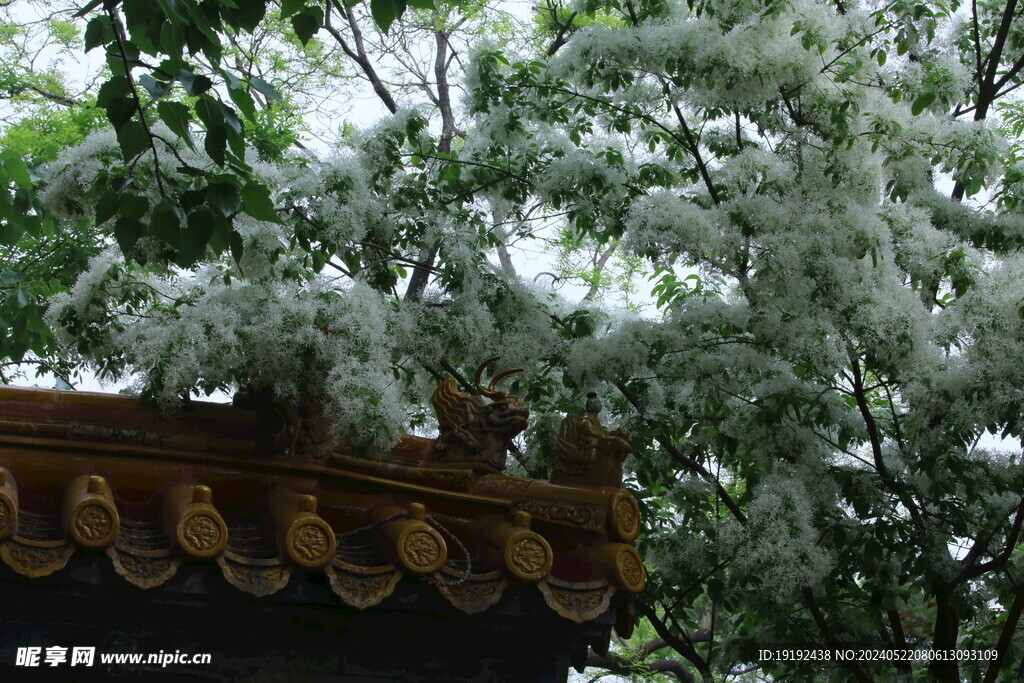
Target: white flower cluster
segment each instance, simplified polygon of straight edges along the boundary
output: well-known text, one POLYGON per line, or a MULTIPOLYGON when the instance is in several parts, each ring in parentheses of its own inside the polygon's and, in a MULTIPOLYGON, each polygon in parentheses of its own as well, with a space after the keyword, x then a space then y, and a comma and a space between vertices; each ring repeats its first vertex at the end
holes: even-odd
POLYGON ((88 136, 82 144, 64 151, 59 161, 51 165, 47 170, 50 177, 48 184, 40 196, 40 201, 47 210, 60 217, 78 216, 91 210, 81 206, 82 197, 86 197, 96 176, 110 158, 120 154, 114 132, 106 128, 88 136))
POLYGON ((149 390, 167 407, 194 391, 247 387, 271 391, 283 402, 319 401, 331 418, 339 436, 378 453, 387 449, 405 425, 405 412, 391 371, 390 308, 379 293, 359 283, 340 290, 321 277, 306 283, 261 280, 224 282, 222 267, 208 266, 191 277, 137 277, 108 254, 98 257, 70 294, 51 302, 50 321, 65 334, 64 342, 73 348, 85 325, 105 331, 89 350, 90 359, 120 359, 122 378, 139 372, 138 389, 149 390), (115 305, 123 291, 112 291, 110 284, 118 281, 148 297, 136 303, 136 311, 115 305))
POLYGON ((778 474, 764 482, 757 488, 747 509, 749 520, 733 561, 735 571, 759 578, 766 598, 789 605, 803 585, 813 585, 828 573, 834 561, 819 543, 819 533, 810 522, 815 516, 812 504, 803 483, 795 475, 785 476, 778 474))

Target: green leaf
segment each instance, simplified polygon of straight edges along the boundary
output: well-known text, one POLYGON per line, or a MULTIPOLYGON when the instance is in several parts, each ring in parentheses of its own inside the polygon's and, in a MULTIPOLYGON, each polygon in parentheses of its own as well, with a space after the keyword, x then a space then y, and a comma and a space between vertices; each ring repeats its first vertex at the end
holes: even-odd
POLYGON ((165 16, 172 20, 173 24, 185 24, 189 22, 190 18, 187 10, 179 0, 156 0, 162 9, 165 16))
POLYGON ((441 173, 441 178, 450 183, 454 183, 458 181, 461 175, 461 166, 457 163, 449 163, 441 173))
POLYGON ((131 38, 131 42, 138 50, 154 56, 160 54, 154 43, 154 38, 159 42, 160 34, 159 27, 166 21, 158 5, 150 0, 124 0, 121 5, 124 15, 124 20, 131 38))
POLYGON ((181 69, 177 74, 177 78, 184 88, 187 94, 194 97, 198 96, 212 88, 213 84, 212 80, 203 75, 197 75, 185 69, 181 69))
POLYGON ((10 270, 6 269, 0 271, 0 281, 5 285, 11 285, 16 284, 24 279, 24 274, 10 270))
POLYGON ((266 81, 257 77, 250 77, 249 81, 252 86, 269 100, 276 101, 283 101, 283 98, 279 91, 266 81))
POLYGON ((207 95, 203 95, 196 103, 195 107, 197 115, 207 128, 204 145, 207 154, 221 166, 225 165, 225 155, 227 144, 227 128, 224 116, 225 107, 218 101, 207 95))
POLYGON ((235 0, 235 9, 226 9, 222 11, 225 21, 235 28, 239 28, 245 31, 250 32, 254 31, 266 14, 266 4, 265 0, 235 0))
POLYGON ((97 105, 105 109, 109 120, 116 129, 120 128, 132 118, 137 110, 135 103, 131 96, 130 84, 126 76, 113 76, 101 86, 97 95, 97 105))
POLYGON ((29 189, 32 187, 32 181, 27 166, 21 159, 15 158, 7 158, 4 164, 5 170, 10 179, 22 188, 29 189))
POLYGON ((158 113, 161 119, 171 130, 188 144, 190 148, 195 149, 191 136, 189 128, 189 124, 191 120, 191 113, 189 107, 183 104, 176 102, 159 102, 157 106, 158 113))
POLYGON ((166 200, 162 200, 154 210, 150 219, 150 228, 152 233, 173 247, 177 248, 179 240, 179 231, 181 224, 181 218, 178 212, 166 200))
POLYGON ((122 252, 129 253, 135 245, 144 232, 144 228, 141 222, 132 218, 123 216, 117 220, 114 230, 114 236, 122 252))
POLYGON ((212 44, 220 45, 215 27, 211 22, 211 18, 215 19, 217 24, 220 24, 215 6, 211 3, 189 3, 186 7, 190 16, 189 28, 198 31, 198 38, 193 41, 199 43, 199 48, 205 48, 212 44))
POLYGON ((33 214, 21 216, 21 221, 24 228, 24 232, 33 237, 39 237, 42 233, 42 222, 40 216, 33 214))
POLYGON ((147 212, 149 208, 149 200, 143 196, 133 194, 125 193, 120 196, 118 208, 121 216, 133 219, 141 219, 147 212))
POLYGON ((202 257, 213 234, 216 217, 206 207, 189 215, 188 220, 188 229, 182 232, 179 246, 180 252, 178 265, 185 267, 202 257))
MULTIPOLYGON (((159 49, 166 54, 179 55, 184 51, 185 30, 180 29, 172 22, 166 21, 160 26, 159 35, 159 49)), ((180 70, 180 65, 172 65, 171 69, 162 69, 168 73, 175 73, 180 70)))
POLYGON ((242 188, 241 193, 243 208, 246 213, 258 220, 280 223, 280 218, 275 210, 267 188, 255 182, 249 182, 242 188))
POLYGON ((291 18, 292 27, 295 31, 296 35, 302 44, 306 45, 313 36, 319 30, 323 23, 323 11, 318 7, 307 7, 291 18))
POLYGON ((242 125, 236 113, 232 108, 227 106, 220 102, 219 105, 223 119, 235 133, 241 133, 242 129, 242 125))
POLYGON ((114 216, 120 206, 121 194, 113 189, 105 191, 96 204, 96 212, 95 221, 97 226, 101 225, 114 216))
POLYGON ((236 264, 240 263, 244 250, 244 244, 241 236, 237 231, 233 231, 228 235, 228 240, 232 256, 236 263, 236 264))
POLYGON ((305 5, 305 0, 282 0, 281 5, 281 18, 284 19, 291 17, 301 11, 305 5))
MULTIPOLYGON (((230 162, 234 164, 244 163, 244 158, 246 149, 245 144, 245 140, 241 132, 236 130, 232 127, 225 129, 227 140, 231 150, 232 154, 230 162)), ((237 122, 237 117, 234 118, 237 122)))
POLYGON ((206 240, 213 253, 218 255, 228 248, 230 235, 232 231, 232 221, 219 213, 211 210, 206 206, 202 206, 189 216, 189 231, 198 231, 197 240, 206 233, 210 234, 206 240))
POLYGON ((399 17, 404 11, 406 7, 406 0, 371 0, 371 13, 374 20, 383 33, 387 33, 393 21, 399 17))
POLYGON ((0 244, 8 246, 13 246, 18 243, 25 231, 26 226, 21 216, 9 216, 6 221, 0 222, 0 244))
POLYGON ((219 66, 221 58, 223 53, 223 49, 219 41, 217 42, 211 42, 207 41, 202 46, 202 51, 211 65, 215 68, 219 66))
POLYGON ((90 20, 86 28, 84 35, 84 42, 86 53, 98 46, 106 44, 114 40, 114 33, 111 27, 109 18, 105 16, 99 16, 90 20))
POLYGON ((139 121, 132 120, 127 123, 117 131, 117 138, 124 158, 126 162, 131 161, 149 146, 150 142, 150 138, 145 126, 139 121))
POLYGON ((256 111, 254 103, 248 92, 241 88, 231 88, 228 92, 231 99, 245 117, 251 121, 255 122, 256 118, 256 111))
POLYGON ((218 101, 207 95, 204 95, 199 98, 195 105, 195 110, 199 118, 208 129, 213 128, 223 128, 225 124, 223 120, 223 113, 218 101))
POLYGON ((166 94, 171 84, 157 81, 151 74, 144 74, 139 77, 139 82, 147 91, 153 99, 159 99, 166 94))
POLYGON ((408 5, 420 9, 427 10, 434 9, 435 5, 434 6, 433 0, 408 0, 408 5))
POLYGON ((912 115, 917 116, 936 99, 936 92, 926 92, 916 98, 912 105, 911 110, 912 115))
POLYGON ((209 204, 218 210, 222 215, 226 217, 234 215, 242 205, 242 201, 237 188, 234 184, 226 182, 216 182, 209 185, 207 189, 207 196, 209 204))
POLYGON ((218 165, 225 166, 225 156, 227 145, 227 132, 225 127, 215 127, 207 130, 204 141, 204 148, 207 153, 218 165))

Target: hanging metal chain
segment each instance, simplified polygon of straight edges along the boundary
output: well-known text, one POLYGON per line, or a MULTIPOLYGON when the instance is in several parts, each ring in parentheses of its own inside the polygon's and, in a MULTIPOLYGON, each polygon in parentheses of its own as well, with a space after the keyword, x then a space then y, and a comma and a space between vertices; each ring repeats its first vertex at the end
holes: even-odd
POLYGON ((453 579, 447 579, 439 572, 432 576, 425 577, 427 581, 435 585, 452 586, 461 584, 468 580, 471 574, 472 568, 472 564, 469 551, 461 541, 449 530, 435 518, 430 515, 426 515, 425 520, 433 526, 444 536, 453 541, 465 558, 465 566, 460 577, 453 579))
MULTIPOLYGON (((387 518, 353 530, 341 533, 335 533, 338 543, 336 555, 341 561, 345 561, 346 556, 353 559, 359 557, 368 559, 372 556, 380 556, 380 550, 376 543, 365 544, 348 547, 343 544, 343 539, 349 538, 372 531, 396 520, 406 517, 406 513, 398 513, 387 518)), ((452 579, 445 578, 440 572, 425 578, 428 582, 437 585, 451 586, 461 584, 468 580, 472 571, 472 564, 469 551, 458 537, 432 515, 426 515, 424 519, 448 540, 454 543, 461 553, 464 559, 464 566, 459 577, 452 579)), ((446 560, 446 566, 450 566, 446 560)))
POLYGON ((349 537, 361 533, 374 530, 379 527, 406 516, 406 513, 402 512, 391 516, 383 520, 378 521, 366 526, 355 529, 347 532, 337 533, 334 534, 339 541, 343 538, 349 537))
POLYGON ((341 561, 360 566, 374 566, 360 564, 357 560, 371 561, 383 557, 377 542, 372 542, 347 547, 342 540, 371 532, 380 527, 401 518, 405 517, 406 513, 398 513, 387 518, 353 530, 335 534, 337 541, 337 550, 335 556, 341 561), (351 562, 348 560, 356 560, 351 562))

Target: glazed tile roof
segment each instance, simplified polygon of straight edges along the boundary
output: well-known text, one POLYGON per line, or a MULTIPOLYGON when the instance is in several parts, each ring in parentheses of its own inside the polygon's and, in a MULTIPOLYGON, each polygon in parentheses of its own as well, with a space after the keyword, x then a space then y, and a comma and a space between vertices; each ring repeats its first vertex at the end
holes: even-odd
POLYGON ((644 587, 645 571, 634 544, 642 523, 635 499, 618 485, 615 472, 628 447, 620 431, 606 436, 593 410, 585 417, 568 417, 563 429, 553 483, 501 475, 507 442, 525 426, 525 408, 516 398, 493 390, 493 381, 484 398, 463 394, 447 382, 434 395, 442 429, 439 439, 404 436, 386 459, 355 458, 339 446, 311 456, 300 451, 266 448, 285 427, 253 407, 197 403, 172 416, 123 396, 0 387, 0 560, 28 579, 49 575, 74 562, 75 553, 104 553, 120 576, 140 588, 153 589, 198 563, 216 564, 227 583, 257 598, 282 590, 295 572, 323 572, 341 603, 365 610, 380 603, 404 580, 428 582, 457 609, 475 614, 497 603, 511 582, 535 586, 551 609, 568 619, 582 623, 612 610, 619 612, 620 632, 631 629, 634 596, 644 587))

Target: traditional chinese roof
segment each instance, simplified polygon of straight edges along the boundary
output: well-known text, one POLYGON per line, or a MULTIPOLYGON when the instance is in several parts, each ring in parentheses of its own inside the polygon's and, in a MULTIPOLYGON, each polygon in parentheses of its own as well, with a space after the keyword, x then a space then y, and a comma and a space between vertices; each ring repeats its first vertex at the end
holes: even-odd
MULTIPOLYGON (((500 475, 495 446, 484 444, 486 427, 470 425, 476 412, 516 399, 491 390, 491 403, 459 393, 450 384, 445 391, 468 404, 463 415, 449 404, 439 440, 404 436, 385 460, 360 459, 337 447, 326 457, 307 458, 288 450, 267 451, 267 414, 237 406, 194 402, 178 413, 167 414, 127 396, 0 387, 0 559, 15 572, 30 579, 47 576, 77 561, 105 555, 122 578, 139 588, 157 588, 179 573, 217 567, 227 583, 259 599, 283 590, 296 573, 324 574, 339 602, 362 610, 380 604, 404 582, 430 585, 455 608, 467 613, 481 612, 500 602, 508 587, 538 591, 552 611, 579 624, 616 611, 619 633, 631 631, 634 597, 645 585, 644 567, 634 545, 642 523, 634 497, 608 479, 605 451, 620 459, 628 448, 621 433, 605 437, 593 410, 586 418, 567 418, 554 483, 500 475)), ((517 405, 495 407, 494 424, 518 423, 517 405)))

